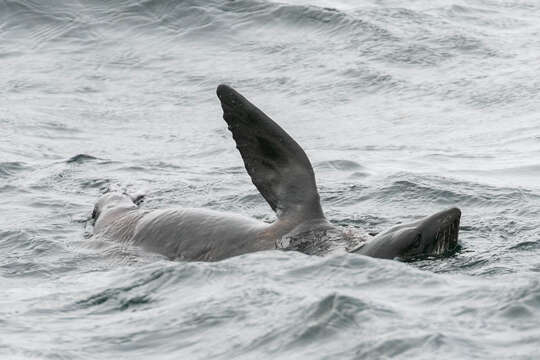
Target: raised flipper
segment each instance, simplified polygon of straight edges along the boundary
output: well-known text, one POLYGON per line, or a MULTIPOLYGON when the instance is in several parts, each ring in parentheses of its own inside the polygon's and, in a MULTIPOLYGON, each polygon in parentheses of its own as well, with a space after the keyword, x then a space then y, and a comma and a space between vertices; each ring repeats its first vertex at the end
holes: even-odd
POLYGON ((300 217, 302 220, 324 218, 317 189, 313 170, 310 162, 302 148, 278 125, 260 110, 232 88, 221 84, 217 89, 217 95, 220 99, 224 114, 223 118, 227 123, 243 159, 245 167, 251 178, 253 183, 280 219, 284 217, 300 217))

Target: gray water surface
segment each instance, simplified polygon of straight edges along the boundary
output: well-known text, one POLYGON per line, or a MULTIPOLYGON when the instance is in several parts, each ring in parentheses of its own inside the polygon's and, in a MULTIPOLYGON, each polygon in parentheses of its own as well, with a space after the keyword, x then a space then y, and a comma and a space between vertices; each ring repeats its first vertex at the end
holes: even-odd
POLYGON ((276 2, 248 0, 134 1, 50 1, 0 0, 0 214, 0 357, 8 359, 388 359, 536 359, 540 351, 540 76, 540 5, 534 1, 380 1, 324 0, 276 2), (270 251, 246 255, 215 263, 173 262, 139 250, 91 240, 88 219, 96 199, 109 185, 147 193, 144 208, 187 206, 242 213, 269 222, 275 217, 250 181, 224 121, 215 90, 219 82, 231 84, 279 123, 302 145, 314 165, 325 214, 334 223, 373 232, 453 206, 462 208, 461 250, 452 257, 405 263, 348 255, 312 257, 293 252, 270 251))

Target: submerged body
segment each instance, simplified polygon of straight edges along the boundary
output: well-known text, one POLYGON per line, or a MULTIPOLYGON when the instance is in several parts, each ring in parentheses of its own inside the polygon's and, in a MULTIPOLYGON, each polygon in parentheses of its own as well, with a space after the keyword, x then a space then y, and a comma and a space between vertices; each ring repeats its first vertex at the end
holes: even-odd
POLYGON ((396 226, 374 237, 369 236, 353 229, 342 229, 334 226, 326 220, 320 202, 312 166, 303 150, 286 132, 261 111, 233 89, 221 84, 217 91, 224 113, 224 118, 243 158, 246 169, 255 185, 277 215, 277 220, 270 224, 239 215, 202 209, 183 208, 159 210, 141 210, 129 195, 119 192, 111 192, 103 195, 96 205, 94 211, 94 236, 142 247, 149 251, 159 253, 172 259, 214 261, 246 253, 264 250, 281 249, 295 250, 314 255, 321 255, 334 251, 346 251, 381 258, 411 258, 434 255, 443 255, 456 248, 461 212, 456 208, 443 211, 413 223, 396 226))

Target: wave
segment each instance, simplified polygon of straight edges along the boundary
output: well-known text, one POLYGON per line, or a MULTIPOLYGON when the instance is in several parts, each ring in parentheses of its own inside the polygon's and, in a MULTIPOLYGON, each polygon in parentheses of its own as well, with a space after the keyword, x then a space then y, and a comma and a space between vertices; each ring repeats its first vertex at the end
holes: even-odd
POLYGON ((67 160, 66 159, 66 163, 75 163, 80 164, 91 161, 96 160, 98 160, 98 158, 91 155, 85 154, 78 154, 74 156, 73 156, 67 160))
POLYGON ((0 162, 0 178, 4 177, 5 178, 15 175, 15 174, 24 170, 28 168, 27 165, 21 162, 0 162))
POLYGON ((391 37, 390 33, 384 28, 352 14, 343 12, 336 9, 302 5, 292 5, 253 0, 233 1, 218 0, 158 1, 154 0, 109 2, 92 1, 81 4, 66 1, 52 2, 37 2, 26 0, 10 0, 0 3, 0 22, 4 31, 11 32, 31 32, 34 42, 43 42, 65 38, 84 40, 99 39, 107 36, 105 32, 112 30, 125 30, 126 26, 138 34, 157 33, 163 36, 163 31, 171 35, 197 35, 213 33, 237 34, 242 31, 260 33, 263 28, 288 32, 291 28, 329 35, 341 34, 383 37, 391 37))
POLYGON ((335 160, 321 161, 316 163, 312 166, 316 169, 327 169, 341 171, 347 171, 362 170, 365 168, 357 162, 350 160, 345 160, 339 159, 335 160))
POLYGON ((526 201, 539 198, 540 194, 519 188, 503 187, 496 187, 488 185, 461 181, 450 178, 427 176, 419 176, 407 174, 395 174, 392 178, 387 180, 393 180, 390 184, 384 185, 375 193, 377 198, 390 198, 397 199, 402 198, 409 200, 420 199, 426 201, 434 201, 440 204, 459 204, 462 206, 497 206, 514 204, 518 205, 526 201))
MULTIPOLYGON (((493 57, 502 55, 487 45, 481 36, 448 23, 443 16, 435 16, 425 11, 398 8, 366 7, 344 10, 307 5, 296 5, 256 0, 229 1, 225 0, 186 0, 182 1, 132 0, 109 2, 95 0, 83 3, 64 2, 37 2, 26 0, 9 0, 0 3, 0 24, 6 36, 13 43, 0 50, 0 56, 27 47, 72 52, 78 55, 90 51, 92 56, 85 56, 83 62, 87 65, 101 66, 104 62, 112 67, 155 68, 162 63, 188 54, 191 58, 207 47, 224 49, 231 57, 254 52, 261 56, 284 56, 271 65, 281 76, 264 78, 264 86, 275 88, 284 84, 288 90, 292 82, 298 82, 298 74, 281 73, 280 69, 288 64, 306 61, 306 66, 311 66, 309 59, 333 52, 344 52, 343 61, 336 61, 314 70, 318 78, 331 77, 332 82, 310 79, 309 88, 333 91, 338 98, 347 98, 351 92, 356 93, 390 90, 399 92, 415 85, 392 70, 395 65, 433 67, 459 56, 493 57), (187 41, 191 50, 184 50, 187 41), (160 56, 148 58, 155 53, 160 56)), ((452 97, 466 95, 472 104, 507 101, 510 95, 484 94, 490 99, 478 98, 481 94, 470 94, 459 88, 452 97)), ((430 95, 438 93, 446 98, 437 85, 432 88, 422 83, 420 90, 430 95)), ((209 87, 223 79, 194 78, 196 82, 208 82, 209 87)), ((253 80, 242 78, 237 84, 249 85, 253 80)), ((81 92, 98 91, 91 87, 82 87, 81 92)))
MULTIPOLYGON (((354 176, 349 178, 341 185, 334 184, 329 188, 322 186, 320 192, 323 204, 333 207, 343 207, 352 206, 374 208, 378 208, 380 203, 396 203, 405 204, 409 207, 420 207, 424 209, 433 207, 448 206, 492 208, 505 208, 509 206, 521 207, 519 205, 540 199, 540 194, 534 191, 520 188, 506 187, 497 187, 489 185, 459 180, 451 177, 442 177, 398 172, 386 177, 375 179, 379 186, 370 186, 362 185, 363 178, 356 183, 354 176)), ((370 182, 376 181, 372 178, 370 182)), ((349 219, 354 223, 353 219, 349 219)))

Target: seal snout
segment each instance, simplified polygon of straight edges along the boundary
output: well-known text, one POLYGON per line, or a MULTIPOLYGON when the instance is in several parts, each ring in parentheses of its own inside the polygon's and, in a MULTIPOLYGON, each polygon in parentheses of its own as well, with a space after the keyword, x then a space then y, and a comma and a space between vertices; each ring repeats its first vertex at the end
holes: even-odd
POLYGON ((455 249, 458 243, 460 219, 461 217, 461 213, 460 209, 454 207, 443 212, 443 219, 442 217, 440 228, 435 235, 435 239, 431 251, 431 255, 443 255, 446 253, 455 249))
POLYGON ((459 208, 455 207, 454 207, 447 210, 448 214, 453 217, 459 219, 461 218, 461 210, 459 208))

